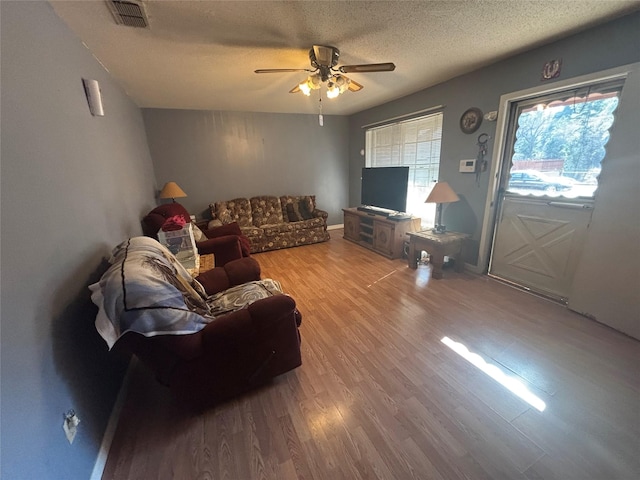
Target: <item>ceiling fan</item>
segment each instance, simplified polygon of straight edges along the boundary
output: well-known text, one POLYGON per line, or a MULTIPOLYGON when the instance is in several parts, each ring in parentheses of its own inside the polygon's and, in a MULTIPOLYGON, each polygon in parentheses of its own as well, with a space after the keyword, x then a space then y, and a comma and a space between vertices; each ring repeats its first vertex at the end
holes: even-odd
POLYGON ((340 52, 336 47, 330 46, 314 45, 309 51, 309 57, 312 69, 257 69, 254 73, 279 73, 305 71, 310 73, 307 79, 292 89, 289 93, 302 92, 309 97, 311 90, 320 89, 323 83, 327 82, 327 94, 328 98, 334 98, 347 90, 355 92, 361 90, 363 86, 342 74, 349 73, 386 72, 395 70, 395 65, 389 62, 385 63, 337 66, 340 52))

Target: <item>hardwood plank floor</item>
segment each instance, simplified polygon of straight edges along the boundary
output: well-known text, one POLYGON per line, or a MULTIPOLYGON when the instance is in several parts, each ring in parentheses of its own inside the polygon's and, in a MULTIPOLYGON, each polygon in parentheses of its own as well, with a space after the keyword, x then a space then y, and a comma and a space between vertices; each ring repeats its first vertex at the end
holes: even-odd
POLYGON ((259 390, 195 416, 174 403, 168 392, 140 367, 136 367, 102 479, 312 479, 323 480, 356 479, 486 479, 603 480, 640 478, 640 342, 548 301, 520 291, 484 276, 446 270, 443 280, 431 280, 429 264, 410 270, 404 260, 390 260, 342 239, 342 230, 335 230, 327 243, 254 255, 262 266, 263 276, 278 279, 302 311, 303 365, 259 390), (443 344, 443 336, 460 343, 523 384, 547 405, 543 412, 535 409, 443 344))

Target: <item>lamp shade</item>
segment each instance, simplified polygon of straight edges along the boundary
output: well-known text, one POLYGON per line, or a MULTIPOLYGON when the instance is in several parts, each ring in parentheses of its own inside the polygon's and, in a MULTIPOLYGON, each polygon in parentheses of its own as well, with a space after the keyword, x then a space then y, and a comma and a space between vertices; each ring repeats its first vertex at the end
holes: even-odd
POLYGON ((164 186, 159 195, 162 199, 168 198, 172 198, 187 197, 186 193, 174 182, 167 182, 164 186))
POLYGON ((424 203, 449 203, 456 202, 460 200, 458 196, 451 188, 447 182, 437 182, 430 193, 424 203))

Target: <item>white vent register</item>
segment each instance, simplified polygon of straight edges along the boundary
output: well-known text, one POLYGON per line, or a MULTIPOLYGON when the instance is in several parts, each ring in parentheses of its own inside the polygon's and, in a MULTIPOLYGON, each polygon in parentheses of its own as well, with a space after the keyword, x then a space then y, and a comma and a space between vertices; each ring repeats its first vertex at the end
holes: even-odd
POLYGON ((133 1, 121 0, 107 0, 106 3, 116 22, 121 25, 139 28, 148 28, 148 20, 142 3, 133 1))

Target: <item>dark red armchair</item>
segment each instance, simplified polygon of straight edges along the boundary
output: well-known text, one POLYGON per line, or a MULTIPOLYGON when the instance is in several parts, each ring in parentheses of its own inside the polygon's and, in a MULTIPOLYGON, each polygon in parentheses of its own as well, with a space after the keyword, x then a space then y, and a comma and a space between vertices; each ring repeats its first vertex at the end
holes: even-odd
MULTIPOLYGON (((215 266, 222 266, 232 259, 250 256, 250 240, 242 234, 237 225, 227 225, 217 228, 202 230, 207 240, 195 242, 200 255, 215 254, 215 266)), ((187 210, 180 203, 174 202, 161 205, 155 208, 142 219, 143 234, 158 240, 157 234, 168 218, 178 215, 182 215, 186 221, 190 223, 190 216, 187 210)))
MULTIPOLYGON (((301 323, 301 316, 292 297, 282 293, 257 300, 242 309, 220 315, 197 332, 186 334, 165 334, 148 336, 133 330, 126 331, 113 343, 113 350, 126 354, 133 353, 155 376, 158 381, 169 388, 179 402, 200 409, 209 407, 264 384, 274 377, 301 366, 300 340, 299 327, 301 323)), ((209 295, 226 290, 231 287, 260 279, 260 266, 251 256, 228 261, 223 267, 216 267, 196 277, 209 295)), ((117 293, 124 283, 121 278, 123 272, 131 272, 131 263, 136 261, 134 255, 121 255, 111 268, 118 274, 110 275, 108 271, 101 281, 89 288, 103 292, 116 290, 116 299, 122 298, 117 293)), ((130 290, 131 297, 127 296, 127 301, 134 303, 137 289, 130 290)), ((104 305, 98 296, 92 298, 98 306, 104 305)), ((101 306, 101 311, 112 310, 101 306)))

